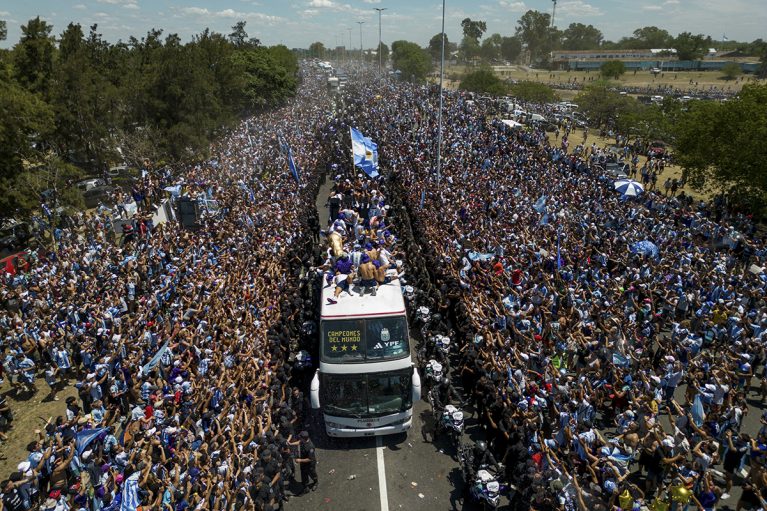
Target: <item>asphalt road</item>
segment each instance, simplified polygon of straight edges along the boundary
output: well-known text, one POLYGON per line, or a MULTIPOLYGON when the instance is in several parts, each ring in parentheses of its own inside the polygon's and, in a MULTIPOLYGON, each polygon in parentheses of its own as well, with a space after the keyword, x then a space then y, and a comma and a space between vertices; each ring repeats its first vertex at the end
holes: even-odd
MULTIPOLYGON (((287 511, 308 509, 349 511, 428 510, 473 509, 461 505, 462 480, 458 464, 453 458, 455 451, 447 444, 433 444, 424 440, 424 434, 430 439, 433 426, 429 404, 422 400, 415 405, 412 429, 405 434, 373 438, 338 439, 326 437, 320 424, 310 426, 310 433, 317 450, 319 486, 315 491, 293 498, 284 506, 287 511)), ((323 229, 327 224, 328 214, 325 204, 333 182, 329 179, 320 189, 316 205, 323 229)), ((298 492, 302 488, 300 484, 290 489, 298 492)), ((467 419, 467 427, 473 423, 472 419, 467 419)))

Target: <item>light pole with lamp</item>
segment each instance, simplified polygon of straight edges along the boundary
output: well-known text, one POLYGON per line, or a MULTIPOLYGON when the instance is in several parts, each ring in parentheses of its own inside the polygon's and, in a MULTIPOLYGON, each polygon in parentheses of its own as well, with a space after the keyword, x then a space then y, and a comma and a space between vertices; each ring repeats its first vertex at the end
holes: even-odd
POLYGON ((439 81, 439 100, 438 123, 437 150, 437 160, 436 164, 437 184, 439 185, 441 178, 441 154, 442 132, 443 90, 444 67, 445 49, 445 35, 444 31, 445 23, 445 0, 442 0, 442 28, 441 35, 442 39, 441 44, 440 83, 439 81))
POLYGON ((363 52, 362 31, 362 25, 366 22, 362 21, 358 21, 357 23, 358 23, 360 31, 360 63, 364 62, 363 61, 363 52))
POLYGON ((379 66, 379 75, 381 74, 382 68, 382 62, 381 39, 381 15, 383 11, 387 10, 387 8, 374 8, 374 10, 378 11, 379 23, 379 44, 378 48, 379 66))

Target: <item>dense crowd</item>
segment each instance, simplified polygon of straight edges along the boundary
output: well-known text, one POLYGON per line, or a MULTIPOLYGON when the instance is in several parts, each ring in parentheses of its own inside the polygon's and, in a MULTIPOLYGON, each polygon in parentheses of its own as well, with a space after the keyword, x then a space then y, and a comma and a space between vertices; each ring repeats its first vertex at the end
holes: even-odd
MULTIPOLYGON (((747 216, 728 212, 720 202, 711 205, 649 191, 635 199, 623 197, 595 164, 606 152, 598 146, 557 144, 537 130, 512 130, 486 116, 479 105, 458 93, 446 93, 441 174, 436 176, 434 165, 438 99, 432 88, 403 85, 367 86, 348 93, 344 113, 378 142, 385 166, 390 169, 393 190, 405 198, 422 258, 432 273, 416 282, 428 293, 427 303, 446 317, 444 332, 456 331, 461 354, 457 370, 465 397, 472 402, 495 458, 507 466, 506 478, 519 489, 513 500, 522 509, 630 509, 644 504, 656 510, 692 506, 709 511, 728 499, 734 483, 742 490, 736 509, 762 508, 767 491, 767 429, 743 428, 744 416, 767 396, 765 377, 767 317, 764 237, 755 237, 756 227, 747 216), (752 387, 753 376, 762 384, 752 387)), ((647 161, 626 142, 628 155, 647 161)))
MULTIPOLYGON (((7 511, 48 510, 187 509, 279 509, 289 492, 301 492, 294 469, 301 466, 303 491, 316 484, 316 455, 306 430, 307 408, 295 356, 311 342, 304 324, 313 321, 316 308, 303 269, 312 254, 318 222, 315 210, 303 208, 314 201, 325 162, 323 122, 331 106, 322 81, 307 70, 307 80, 289 106, 248 119, 212 148, 210 159, 182 169, 146 169, 121 207, 104 207, 74 218, 69 227, 55 229, 55 246, 29 254, 30 269, 5 275, 1 293, 0 323, 4 371, 18 397, 44 391, 35 387, 37 375, 43 375, 53 401, 61 389, 74 385, 77 396, 67 397, 60 413, 29 434, 28 455, 1 484, 3 506, 7 511), (195 199, 203 212, 194 229, 183 228, 181 221, 154 225, 151 214, 158 202, 169 197, 195 199), (285 153, 289 144, 300 172, 296 177, 289 172, 285 153)), ((13 409, 2 398, 3 430, 13 425, 13 409)))
MULTIPOLYGON (((748 217, 728 212, 721 203, 709 205, 650 191, 637 198, 622 197, 596 164, 607 154, 600 146, 551 141, 544 131, 509 129, 459 93, 446 93, 440 175, 434 170, 438 99, 433 88, 381 81, 350 83, 332 115, 320 80, 307 80, 294 104, 246 122, 214 148, 207 162, 174 172, 149 170, 132 198, 153 201, 169 189, 200 200, 208 212, 198 230, 147 221, 149 203, 141 206, 126 238, 112 244, 109 232, 120 213, 103 208, 57 235, 56 249, 32 255, 31 271, 9 276, 3 286, 0 316, 6 372, 19 393, 31 390, 36 372, 44 373, 53 400, 60 386, 74 380, 79 396, 67 399, 65 413, 42 426, 28 447, 29 455, 2 484, 3 502, 8 509, 118 509, 127 501, 130 509, 276 509, 286 497, 297 462, 304 487, 316 484, 315 453, 304 427, 308 413, 295 354, 310 348, 319 282, 303 272, 321 267, 341 300, 350 274, 356 273, 370 290, 398 276, 396 258, 408 254, 407 281, 421 292, 417 300, 444 318, 436 328, 454 336, 460 351, 454 372, 496 459, 507 467, 505 478, 517 488, 513 501, 520 509, 627 509, 647 505, 655 511, 690 506, 712 511, 740 486, 738 509, 762 508, 767 491, 767 430, 742 427, 750 406, 764 400, 767 326, 765 243, 748 217), (336 254, 316 251, 317 215, 312 206, 325 167, 335 177, 328 234, 341 233, 348 244, 336 254), (349 167, 348 126, 357 127, 379 144, 382 178, 365 180, 349 167), (285 137, 301 169, 300 185, 288 171, 280 135, 285 137)), ((645 158, 625 138, 626 157, 645 158)))

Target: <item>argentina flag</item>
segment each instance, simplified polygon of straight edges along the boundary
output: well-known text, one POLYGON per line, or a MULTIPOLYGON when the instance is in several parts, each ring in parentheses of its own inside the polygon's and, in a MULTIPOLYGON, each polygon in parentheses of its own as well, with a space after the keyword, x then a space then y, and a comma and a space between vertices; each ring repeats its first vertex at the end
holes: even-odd
POLYGON ((378 177, 378 153, 377 144, 368 137, 366 137, 359 131, 350 127, 353 156, 355 166, 363 170, 369 177, 373 178, 378 177))
POLYGON ((140 471, 136 471, 129 477, 125 480, 120 511, 135 511, 140 504, 140 498, 138 494, 139 484, 138 480, 141 473, 140 471))

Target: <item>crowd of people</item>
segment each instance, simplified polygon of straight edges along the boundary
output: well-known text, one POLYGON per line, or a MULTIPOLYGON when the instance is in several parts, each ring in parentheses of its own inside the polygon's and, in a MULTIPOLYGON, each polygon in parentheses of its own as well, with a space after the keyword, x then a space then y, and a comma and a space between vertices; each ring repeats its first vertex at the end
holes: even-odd
POLYGON ((729 212, 721 205, 693 201, 689 196, 665 197, 660 190, 629 199, 613 189, 613 181, 592 163, 606 152, 595 145, 567 147, 552 143, 543 131, 511 129, 484 116, 482 107, 460 93, 446 92, 440 174, 434 170, 438 98, 432 87, 404 85, 368 86, 350 89, 344 114, 378 143, 394 194, 404 198, 429 278, 412 281, 428 293, 427 303, 446 318, 445 332, 454 331, 461 351, 458 367, 463 396, 472 402, 494 457, 506 465, 506 478, 519 489, 513 500, 522 509, 628 509, 646 505, 655 510, 693 506, 706 511, 728 502, 733 485, 741 487, 736 509, 762 508, 767 491, 767 428, 744 428, 744 417, 767 398, 765 344, 767 333, 765 240, 747 216, 729 212))
MULTIPOLYGON (((68 398, 61 415, 41 426, 28 446, 29 455, 2 484, 4 506, 10 509, 117 509, 127 502, 131 509, 278 509, 300 466, 304 489, 317 485, 314 448, 304 428, 309 415, 295 354, 312 348, 319 285, 335 285, 340 300, 355 267, 366 291, 399 277, 396 260, 407 255, 407 282, 419 290, 418 300, 444 319, 437 328, 454 337, 457 361, 453 371, 494 456, 507 467, 505 478, 518 489, 512 502, 521 509, 697 508, 713 511, 739 486, 738 510, 764 507, 767 494, 767 428, 744 428, 744 418, 767 397, 765 241, 749 218, 722 207, 649 191, 635 199, 621 196, 596 164, 607 153, 595 145, 561 145, 536 129, 511 129, 487 117, 481 106, 457 92, 446 92, 439 174, 435 170, 438 98, 433 88, 364 78, 347 86, 332 112, 322 79, 306 79, 294 104, 248 121, 215 146, 210 160, 175 172, 146 171, 152 190, 137 188, 141 200, 169 189, 199 200, 208 212, 197 230, 140 220, 126 243, 111 238, 116 212, 103 208, 57 235, 55 249, 33 253, 29 272, 6 276, 0 313, 5 373, 19 393, 34 391, 36 374, 43 374, 53 401, 62 386, 73 382, 79 396, 68 398), (350 167, 346 135, 353 125, 378 143, 382 175, 377 181, 365 179, 350 167), (337 253, 318 252, 319 219, 313 205, 324 168, 335 178, 328 232, 344 239, 337 253), (301 174, 288 173, 284 145, 292 146, 301 174), (309 268, 322 268, 326 281, 311 278, 309 268)), ((12 420, 4 402, 0 402, 0 420, 12 420)))
MULTIPOLYGON (((295 355, 313 342, 304 324, 312 322, 317 308, 304 270, 313 255, 318 214, 302 205, 313 202, 326 161, 324 122, 331 105, 322 80, 307 69, 303 85, 289 106, 248 119, 212 148, 209 160, 182 169, 144 169, 126 204, 74 216, 69 227, 55 229, 54 246, 30 251, 28 271, 6 272, 0 292, 0 321, 4 373, 18 399, 28 399, 33 392, 57 402, 62 388, 77 390, 63 402, 59 415, 17 434, 29 435, 28 454, 0 484, 3 508, 9 511, 41 510, 236 509, 275 510, 290 496, 316 487, 316 455, 307 431, 308 409, 295 355), (156 203, 170 197, 195 199, 203 213, 189 229, 181 221, 156 224, 150 220, 156 203), (294 176, 288 169, 285 145, 291 146, 299 171, 294 176), (296 466, 315 479, 298 481, 296 466), (37 388, 36 376, 43 376, 48 389, 37 388)), ((13 408, 4 397, 0 404, 4 431, 13 425, 13 408)))

